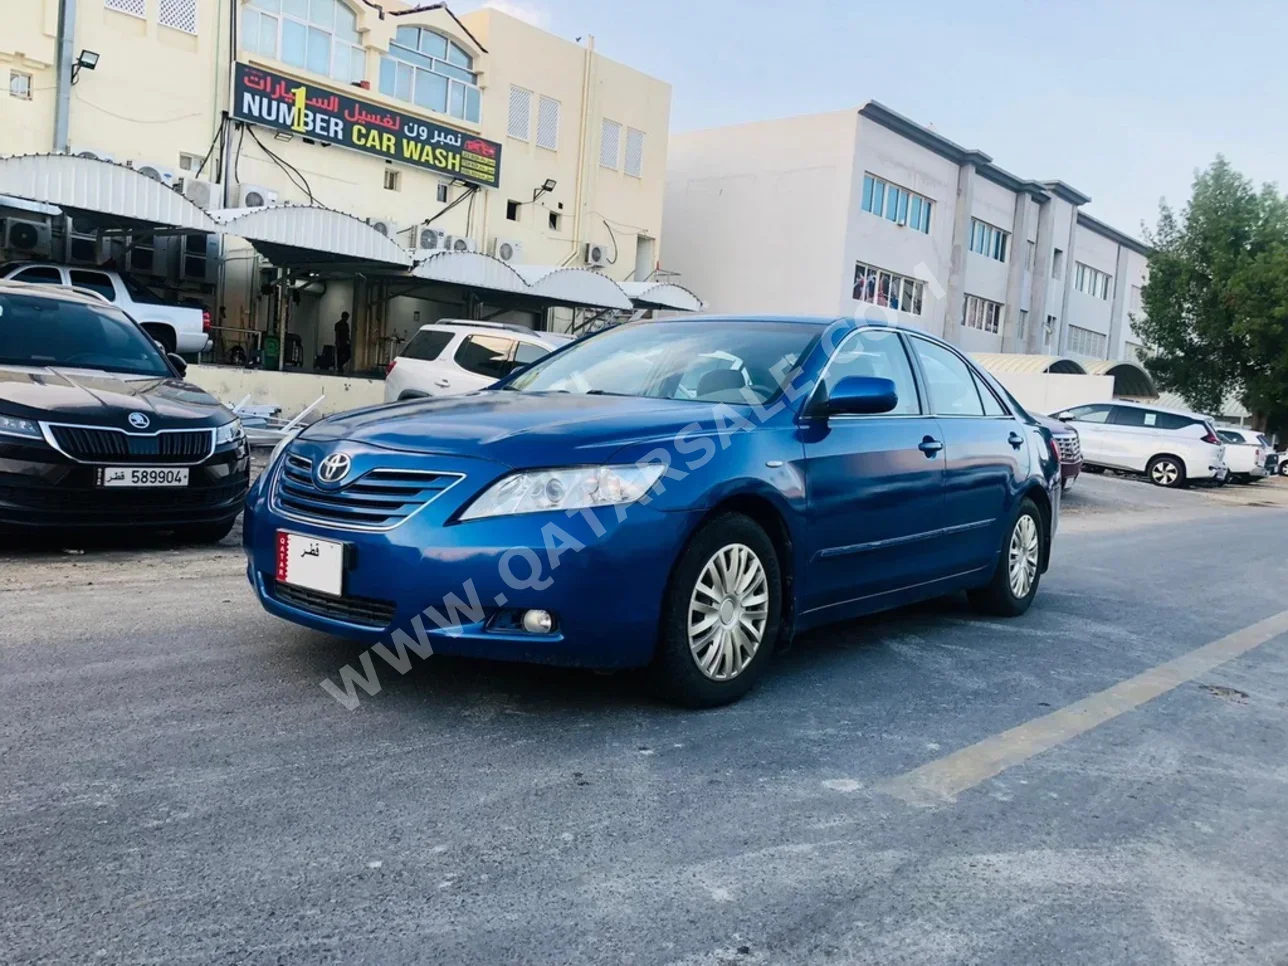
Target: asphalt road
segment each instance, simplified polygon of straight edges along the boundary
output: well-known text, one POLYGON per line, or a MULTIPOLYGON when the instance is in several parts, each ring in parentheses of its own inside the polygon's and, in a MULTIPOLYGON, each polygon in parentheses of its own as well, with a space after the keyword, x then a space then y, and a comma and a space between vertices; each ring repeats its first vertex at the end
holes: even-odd
POLYGON ((1136 482, 1088 478, 1071 493, 1053 564, 1031 613, 1013 622, 980 619, 955 598, 813 634, 777 660, 761 688, 736 707, 698 714, 657 705, 633 678, 436 659, 421 663, 349 713, 318 685, 356 655, 352 645, 271 620, 253 604, 238 548, 7 555, 0 569, 0 963, 816 964, 1288 964, 1288 637, 1276 623, 1226 637, 1286 610, 1288 511, 1284 488, 1271 482, 1240 492, 1164 494, 1136 482), (922 766, 962 784, 953 795, 910 803, 898 778, 922 766), (1151 670, 1221 638, 1241 652, 1196 674, 1192 660, 1151 670), (1142 685, 1101 693, 1136 677, 1163 690, 1141 704, 1142 685))

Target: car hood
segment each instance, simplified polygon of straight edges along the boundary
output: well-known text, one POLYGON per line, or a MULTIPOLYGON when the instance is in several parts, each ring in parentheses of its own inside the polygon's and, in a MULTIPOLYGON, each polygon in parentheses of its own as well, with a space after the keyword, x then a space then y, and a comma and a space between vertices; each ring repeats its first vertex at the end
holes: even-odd
POLYGON ((213 397, 200 388, 179 379, 60 367, 24 367, 0 366, 0 412, 30 419, 125 427, 129 413, 142 412, 148 415, 155 429, 174 424, 216 425, 228 421, 228 411, 213 397))
POLYGON ((558 393, 533 393, 498 390, 458 396, 416 400, 329 417, 309 428, 301 438, 316 442, 350 441, 396 450, 487 459, 517 468, 585 463, 608 458, 626 446, 667 443, 683 431, 690 435, 714 432, 733 423, 730 405, 654 398, 558 393))

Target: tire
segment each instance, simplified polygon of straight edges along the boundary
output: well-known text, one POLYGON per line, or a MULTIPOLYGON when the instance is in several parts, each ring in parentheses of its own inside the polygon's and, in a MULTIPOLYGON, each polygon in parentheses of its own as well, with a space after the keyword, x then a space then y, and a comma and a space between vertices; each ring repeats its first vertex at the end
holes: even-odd
POLYGON ((194 525, 174 529, 174 535, 177 540, 184 543, 201 544, 213 544, 222 541, 232 530, 236 521, 236 517, 219 523, 194 525))
POLYGON ((711 708, 734 702, 751 690, 769 662, 778 636, 782 611, 782 577, 776 550, 763 529, 745 514, 728 513, 706 523, 689 542, 674 568, 663 604, 658 646, 651 672, 655 685, 665 699, 688 708, 711 708), (745 579, 754 561, 760 572, 741 593, 726 593, 721 564, 739 567, 745 579), (761 630, 759 642, 747 652, 757 627, 761 630), (697 627, 691 643, 690 625, 697 627), (702 628, 707 619, 715 622, 702 628), (705 671, 698 661, 708 665, 705 671))
POLYGON ((1286 459, 1278 465, 1277 471, 1278 475, 1288 477, 1288 459, 1286 459))
POLYGON ((1146 475, 1153 484, 1166 488, 1183 488, 1187 486, 1187 481, 1183 463, 1180 459, 1169 454, 1160 454, 1149 461, 1146 468, 1146 475))
POLYGON ((1041 563, 1048 537, 1042 513, 1031 499, 1022 500, 1018 513, 1006 531, 997 566, 989 582, 985 587, 969 591, 968 600, 975 610, 992 616, 1016 617, 1026 613, 1036 595, 1041 577, 1041 563), (1025 576, 1021 577, 1019 569, 1022 565, 1025 576))

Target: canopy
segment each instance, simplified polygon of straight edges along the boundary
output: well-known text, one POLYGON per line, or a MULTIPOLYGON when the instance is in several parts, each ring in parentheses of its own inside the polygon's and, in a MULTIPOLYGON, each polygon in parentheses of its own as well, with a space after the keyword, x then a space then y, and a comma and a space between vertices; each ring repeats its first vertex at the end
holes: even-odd
POLYGON ((677 284, 653 281, 627 281, 618 284, 636 307, 667 309, 690 312, 701 312, 705 304, 693 292, 677 284))
POLYGON ((560 304, 631 310, 633 305, 618 283, 606 276, 587 269, 549 266, 513 265, 514 270, 528 283, 531 294, 560 304))
POLYGON ((296 264, 343 264, 355 262, 372 262, 409 268, 412 261, 406 250, 367 222, 352 215, 320 206, 290 204, 258 208, 226 209, 211 212, 211 218, 221 224, 224 233, 243 237, 275 265, 286 267, 296 264))
POLYGON ((474 252, 439 252, 416 264, 412 270, 412 276, 430 281, 456 285, 481 291, 492 291, 535 298, 553 304, 602 308, 632 309, 632 304, 616 282, 604 275, 584 269, 549 266, 514 265, 485 254, 474 252))
POLYGON ((1137 363, 1123 360, 1098 360, 1087 364, 1086 371, 1093 375, 1111 375, 1114 379, 1114 396, 1119 397, 1140 397, 1151 398, 1160 395, 1149 373, 1137 363))
POLYGON ((59 207, 67 214, 87 216, 105 227, 214 233, 220 230, 205 211, 165 184, 126 166, 99 159, 62 154, 44 154, 0 158, 0 194, 59 207))
POLYGON ((1082 375, 1089 373, 1076 359, 1060 356, 999 353, 971 353, 972 357, 990 372, 1020 372, 1082 375))

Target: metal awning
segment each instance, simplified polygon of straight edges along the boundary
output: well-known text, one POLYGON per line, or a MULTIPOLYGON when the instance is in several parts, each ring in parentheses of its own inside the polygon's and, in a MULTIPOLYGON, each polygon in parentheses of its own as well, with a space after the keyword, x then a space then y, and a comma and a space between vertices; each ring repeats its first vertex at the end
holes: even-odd
POLYGON ((214 233, 220 230, 206 212, 167 185, 126 166, 98 159, 62 154, 16 156, 0 158, 0 194, 58 207, 71 216, 84 215, 104 227, 136 231, 142 229, 214 233))
POLYGON ((691 312, 701 312, 705 306, 702 300, 685 287, 671 283, 651 281, 627 281, 618 284, 636 307, 662 309, 691 312))
POLYGON ((1141 366, 1134 362, 1122 360, 1097 360, 1086 364, 1086 372, 1093 375, 1108 375, 1114 377, 1114 395, 1146 398, 1157 397, 1159 393, 1150 374, 1141 366))
POLYGON ((606 276, 583 269, 524 265, 514 265, 485 254, 474 252, 439 252, 414 265, 411 275, 424 280, 463 287, 482 292, 497 292, 537 299, 549 304, 599 308, 632 309, 631 302, 616 282, 606 276))
POLYGON ((560 304, 629 310, 633 308, 632 302, 616 281, 600 273, 580 268, 549 266, 515 265, 514 269, 528 285, 532 295, 560 304))
POLYGON ((1086 375, 1088 371, 1083 365, 1073 358, 1050 355, 1039 355, 1000 353, 971 353, 972 358, 990 372, 1017 372, 1086 375))
POLYGON ((407 251, 367 222, 349 214, 320 206, 282 205, 259 208, 215 210, 210 213, 212 219, 219 223, 224 233, 244 238, 276 266, 338 264, 361 262, 410 267, 412 260, 407 251))

